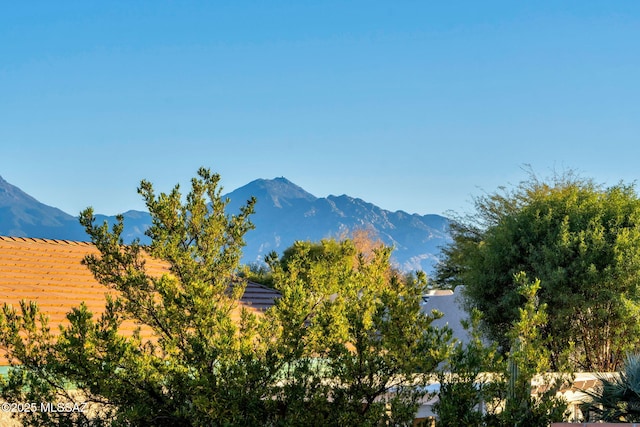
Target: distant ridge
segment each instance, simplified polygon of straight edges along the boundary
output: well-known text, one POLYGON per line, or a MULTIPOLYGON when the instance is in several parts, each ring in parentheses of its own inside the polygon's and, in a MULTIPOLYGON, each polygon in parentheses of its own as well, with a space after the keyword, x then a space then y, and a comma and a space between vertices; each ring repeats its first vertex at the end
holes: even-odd
POLYGON ((252 195, 257 197, 256 213, 253 219, 257 229, 247 234, 247 249, 244 254, 247 261, 260 262, 266 254, 273 250, 280 253, 296 240, 317 240, 328 237, 337 237, 347 232, 359 229, 369 229, 387 244, 395 247, 393 257, 400 268, 407 271, 420 269, 430 272, 437 262, 441 247, 449 241, 448 219, 438 215, 425 215, 411 214, 401 211, 392 212, 382 209, 361 199, 343 195, 339 196, 317 197, 309 193, 285 178, 281 177, 270 180, 258 179, 226 195, 232 200, 229 206, 231 212, 237 211, 242 204, 252 195))
POLYGON ((87 240, 86 234, 76 218, 56 208, 41 203, 15 186, 7 182, 0 175, 0 235, 19 237, 37 237, 53 239, 82 240, 87 240))
MULTIPOLYGON (((390 212, 358 198, 354 198, 347 195, 322 197, 317 197, 283 177, 271 179, 257 179, 225 195, 230 199, 228 214, 237 213, 241 205, 253 196, 257 198, 256 212, 252 219, 257 228, 247 233, 243 263, 261 262, 266 254, 274 250, 280 254, 296 240, 319 240, 323 238, 342 236, 346 232, 362 229, 369 229, 384 242, 395 247, 393 258, 398 267, 406 271, 422 269, 428 273, 432 271, 440 253, 440 248, 449 241, 447 218, 437 215, 409 214, 403 211, 390 212)), ((76 218, 58 209, 41 203, 0 177, 0 235, 20 237, 32 237, 84 241, 89 240, 76 218)), ((144 243, 148 243, 148 238, 143 234, 151 222, 148 212, 131 210, 124 213, 125 223, 123 237, 127 243, 139 238, 144 243)), ((116 217, 97 214, 96 221, 114 223, 116 217)))

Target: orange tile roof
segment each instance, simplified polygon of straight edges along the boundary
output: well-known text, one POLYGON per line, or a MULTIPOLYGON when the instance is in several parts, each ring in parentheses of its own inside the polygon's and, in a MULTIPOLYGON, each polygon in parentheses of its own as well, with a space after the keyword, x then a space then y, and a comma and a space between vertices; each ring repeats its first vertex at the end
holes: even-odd
MULTIPOLYGON (((66 315, 72 308, 80 305, 84 301, 90 311, 97 315, 104 311, 105 295, 109 290, 95 279, 87 267, 80 263, 87 254, 99 254, 93 244, 86 242, 0 236, 0 303, 8 303, 18 308, 21 299, 37 301, 41 311, 48 315, 52 333, 58 331, 58 324, 66 322, 66 315)), ((273 305, 279 295, 277 291, 255 283, 248 283, 240 303, 254 311, 262 311, 273 305)), ((150 274, 161 274, 167 271, 166 263, 156 260, 150 259, 145 263, 150 274)), ((129 333, 137 326, 132 322, 124 322, 123 333, 129 333)), ((7 362, 0 358, 0 365, 7 362)))

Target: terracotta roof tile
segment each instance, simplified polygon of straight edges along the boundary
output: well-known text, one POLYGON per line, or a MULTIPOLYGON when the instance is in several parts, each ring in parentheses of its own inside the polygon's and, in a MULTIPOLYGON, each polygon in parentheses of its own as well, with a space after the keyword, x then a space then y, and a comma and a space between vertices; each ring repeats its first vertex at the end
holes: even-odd
MULTIPOLYGON (((84 301, 95 316, 104 312, 105 294, 111 291, 97 282, 87 267, 80 263, 87 254, 99 254, 93 244, 87 242, 0 236, 0 303, 7 303, 17 307, 21 299, 37 301, 41 311, 49 315, 51 331, 58 331, 57 325, 66 321, 65 314, 84 301)), ((249 283, 241 300, 242 305, 254 311, 262 311, 272 306, 279 295, 277 291, 255 283, 249 283)), ((159 275, 168 270, 166 264, 149 258, 146 264, 149 273, 159 275)), ((135 325, 131 321, 122 326, 124 332, 133 330, 135 325)), ((2 357, 0 364, 7 363, 2 357)))

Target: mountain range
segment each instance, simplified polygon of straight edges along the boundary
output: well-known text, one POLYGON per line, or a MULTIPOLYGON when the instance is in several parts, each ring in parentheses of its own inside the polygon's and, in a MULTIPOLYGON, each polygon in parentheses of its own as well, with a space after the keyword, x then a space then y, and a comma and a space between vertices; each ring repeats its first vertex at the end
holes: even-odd
MULTIPOLYGON (((225 195, 230 201, 226 211, 234 214, 252 195, 258 199, 252 221, 257 228, 247 233, 243 263, 261 262, 267 253, 275 251, 280 254, 296 240, 309 240, 316 241, 328 237, 338 237, 355 230, 362 229, 368 230, 386 244, 394 246, 393 259, 397 266, 404 271, 421 270, 430 273, 437 262, 441 247, 450 241, 448 230, 449 220, 443 216, 410 214, 402 211, 390 212, 360 199, 343 195, 339 196, 317 197, 283 177, 272 179, 258 179, 225 195)), ((0 235, 11 236, 87 241, 88 237, 76 218, 58 209, 41 203, 0 177, 0 235)), ((146 212, 131 210, 123 213, 125 225, 123 237, 127 243, 138 237, 144 243, 149 242, 144 232, 151 222, 150 215, 146 212)), ((98 221, 115 222, 115 216, 95 215, 98 221)))

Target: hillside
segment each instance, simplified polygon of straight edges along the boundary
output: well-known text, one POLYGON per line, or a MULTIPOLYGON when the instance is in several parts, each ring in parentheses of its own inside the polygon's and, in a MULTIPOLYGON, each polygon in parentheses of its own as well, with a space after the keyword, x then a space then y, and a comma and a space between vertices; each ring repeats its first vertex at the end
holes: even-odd
POLYGON ((0 177, 0 235, 19 237, 37 237, 53 239, 86 240, 87 236, 78 222, 77 218, 58 209, 41 203, 18 188, 0 177))
POLYGON ((426 271, 431 271, 440 251, 440 247, 448 242, 448 220, 442 216, 409 214, 402 211, 390 212, 365 201, 345 195, 319 198, 311 194, 284 178, 277 178, 272 180, 259 179, 229 193, 231 212, 237 211, 238 207, 252 195, 258 199, 254 221, 256 228, 247 237, 247 250, 244 255, 248 261, 260 261, 268 251, 274 250, 279 253, 297 240, 317 240, 327 237, 335 237, 356 229, 370 229, 384 242, 395 247, 393 257, 402 270, 422 269, 426 271))

